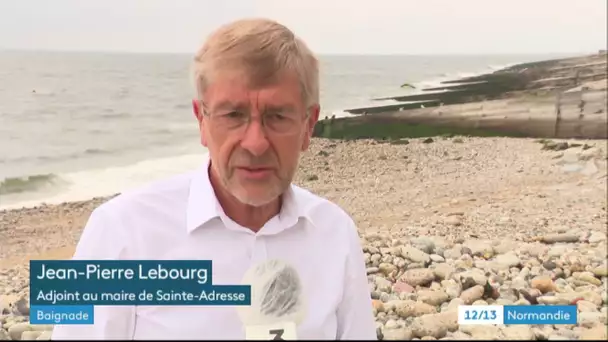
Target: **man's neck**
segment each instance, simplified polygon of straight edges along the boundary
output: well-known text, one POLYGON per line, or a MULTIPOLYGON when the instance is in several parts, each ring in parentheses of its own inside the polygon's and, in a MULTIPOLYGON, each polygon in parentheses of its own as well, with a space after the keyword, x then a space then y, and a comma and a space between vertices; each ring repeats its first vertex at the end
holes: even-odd
POLYGON ((269 220, 280 212, 281 206, 281 197, 280 197, 265 205, 257 207, 245 204, 241 202, 225 190, 220 181, 215 174, 212 167, 209 167, 209 179, 216 196, 226 215, 236 223, 257 233, 269 220))

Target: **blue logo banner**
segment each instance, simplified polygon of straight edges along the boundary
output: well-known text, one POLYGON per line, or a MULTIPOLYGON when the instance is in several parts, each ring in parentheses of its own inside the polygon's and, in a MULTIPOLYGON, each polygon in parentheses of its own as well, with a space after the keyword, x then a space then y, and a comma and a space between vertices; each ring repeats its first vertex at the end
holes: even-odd
POLYGON ((503 323, 507 325, 514 324, 539 325, 551 324, 555 325, 568 324, 577 324, 577 305, 508 305, 504 307, 504 319, 503 323))
POLYGON ((30 324, 48 324, 52 325, 61 324, 63 325, 68 324, 94 324, 94 307, 91 305, 82 305, 60 306, 53 305, 51 306, 30 306, 30 324))

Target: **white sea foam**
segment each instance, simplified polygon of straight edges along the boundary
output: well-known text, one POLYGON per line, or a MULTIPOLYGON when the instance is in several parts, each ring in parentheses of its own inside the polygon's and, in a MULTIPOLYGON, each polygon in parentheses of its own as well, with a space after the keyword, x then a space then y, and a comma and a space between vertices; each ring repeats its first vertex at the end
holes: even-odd
POLYGON ((108 167, 101 169, 95 169, 57 175, 60 181, 42 188, 37 191, 1 195, 0 204, 0 209, 6 209, 35 206, 43 202, 49 204, 56 204, 61 202, 87 200, 94 197, 111 195, 123 191, 166 177, 180 173, 190 171, 199 166, 207 152, 199 154, 193 154, 164 158, 146 160, 125 166, 108 167))

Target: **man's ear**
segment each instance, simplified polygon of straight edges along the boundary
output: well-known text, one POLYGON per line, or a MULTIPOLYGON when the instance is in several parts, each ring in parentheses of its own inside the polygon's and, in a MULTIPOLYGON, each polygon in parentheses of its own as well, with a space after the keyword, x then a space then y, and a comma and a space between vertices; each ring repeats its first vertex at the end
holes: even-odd
POLYGON ((198 101, 194 99, 192 101, 193 111, 199 125, 199 131, 201 142, 201 144, 205 147, 207 147, 207 139, 204 127, 202 112, 201 110, 199 101, 198 101))
POLYGON ((306 122, 306 130, 304 138, 302 144, 301 149, 303 152, 307 150, 310 145, 311 138, 314 132, 314 128, 318 120, 320 112, 320 107, 317 103, 309 109, 309 116, 306 122))
POLYGON ((200 123, 202 118, 201 115, 200 107, 199 102, 195 99, 193 99, 192 102, 193 112, 196 118, 199 122, 200 123))

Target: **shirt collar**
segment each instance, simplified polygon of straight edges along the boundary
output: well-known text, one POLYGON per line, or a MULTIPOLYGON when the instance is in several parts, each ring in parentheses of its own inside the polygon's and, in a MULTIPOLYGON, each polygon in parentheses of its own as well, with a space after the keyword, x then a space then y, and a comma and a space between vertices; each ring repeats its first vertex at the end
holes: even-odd
MULTIPOLYGON (((213 219, 217 218, 221 218, 224 213, 209 179, 209 173, 210 159, 208 156, 205 161, 194 173, 190 185, 187 205, 186 222, 188 234, 199 228, 200 228, 213 219)), ((280 228, 266 231, 266 226, 262 231, 266 234, 273 234, 292 227, 296 225, 301 217, 308 220, 310 224, 314 224, 310 216, 310 207, 304 197, 299 192, 301 190, 294 185, 290 185, 283 195, 283 203, 281 211, 278 216, 280 224, 280 228)))

